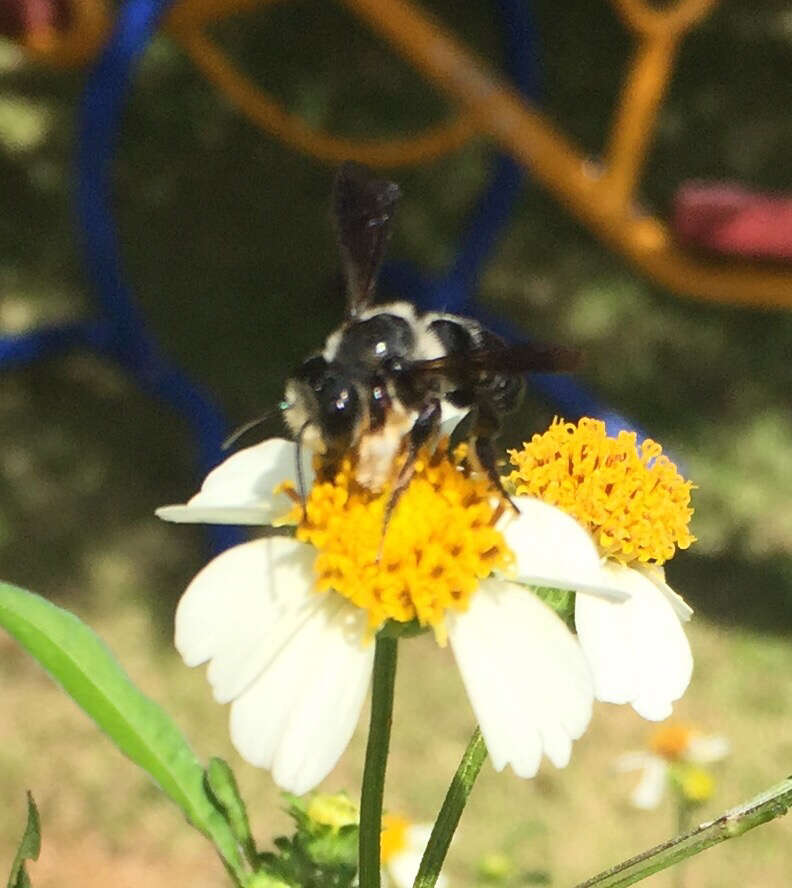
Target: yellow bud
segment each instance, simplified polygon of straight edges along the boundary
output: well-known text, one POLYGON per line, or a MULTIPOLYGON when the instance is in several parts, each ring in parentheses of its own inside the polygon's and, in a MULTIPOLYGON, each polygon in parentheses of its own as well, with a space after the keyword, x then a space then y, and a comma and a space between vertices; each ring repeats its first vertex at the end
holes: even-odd
POLYGON ((329 826, 336 831, 345 826, 357 824, 359 819, 358 806, 344 793, 336 794, 318 794, 313 797, 307 808, 307 815, 314 823, 329 826))
POLYGON ((715 780, 709 772, 700 768, 687 768, 681 777, 680 786, 682 794, 687 801, 694 804, 700 804, 708 800, 713 795, 715 788, 715 780))
POLYGON ((505 882, 513 877, 515 873, 515 867, 513 861, 505 854, 496 852, 492 852, 484 856, 479 862, 478 869, 480 877, 490 883, 501 883, 505 882))

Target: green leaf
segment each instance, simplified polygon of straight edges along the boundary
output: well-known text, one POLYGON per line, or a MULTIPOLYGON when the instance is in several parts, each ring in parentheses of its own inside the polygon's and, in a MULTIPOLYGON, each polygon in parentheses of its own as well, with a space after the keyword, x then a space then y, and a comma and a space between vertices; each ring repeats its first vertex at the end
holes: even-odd
POLYGON ((235 777, 229 765, 222 758, 214 757, 210 760, 206 773, 206 780, 210 792, 216 803, 223 812, 234 836, 239 844, 245 851, 248 860, 255 864, 257 856, 255 845, 250 829, 248 817, 245 805, 240 795, 235 777))
POLYGON ((557 613, 573 632, 575 628, 574 620, 575 592, 545 587, 536 587, 534 590, 535 594, 557 613))
POLYGON ((97 635, 74 615, 39 596, 8 584, 0 583, 0 623, 50 674, 127 756, 146 771, 182 810, 190 822, 212 840, 231 875, 241 884, 246 878, 236 840, 229 826, 206 793, 203 782, 203 768, 177 727, 163 710, 134 686, 113 655, 97 635))
POLYGON ((30 888, 31 884, 24 865, 26 860, 37 860, 39 856, 41 843, 39 814, 31 793, 27 793, 28 806, 28 813, 26 826, 12 866, 8 882, 8 888, 30 888))

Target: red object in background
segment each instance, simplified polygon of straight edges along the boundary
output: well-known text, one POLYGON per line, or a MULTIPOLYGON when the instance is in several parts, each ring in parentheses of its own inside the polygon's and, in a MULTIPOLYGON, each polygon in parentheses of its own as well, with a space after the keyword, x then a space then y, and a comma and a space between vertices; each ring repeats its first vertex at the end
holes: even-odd
POLYGON ((63 33, 71 24, 72 12, 69 0, 0 0, 0 34, 12 39, 25 41, 40 34, 63 33))
POLYGON ((674 198, 673 215, 673 227, 678 240, 686 246, 693 246, 726 255, 780 261, 792 261, 792 197, 753 192, 742 186, 723 183, 689 182, 680 188, 674 198))

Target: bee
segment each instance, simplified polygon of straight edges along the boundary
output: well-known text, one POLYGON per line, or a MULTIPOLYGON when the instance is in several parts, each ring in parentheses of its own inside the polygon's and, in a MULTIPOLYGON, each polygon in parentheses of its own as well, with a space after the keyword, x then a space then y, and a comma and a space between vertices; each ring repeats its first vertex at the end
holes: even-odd
POLYGON ((580 354, 575 349, 526 343, 509 344, 473 319, 444 312, 422 312, 407 300, 375 304, 376 282, 390 236, 400 189, 395 183, 374 177, 366 168, 348 162, 336 175, 332 204, 346 292, 346 316, 341 326, 329 335, 322 349, 305 358, 287 381, 281 408, 296 441, 300 492, 305 502, 301 452, 306 446, 318 454, 319 477, 331 478, 345 455, 356 451, 356 481, 375 492, 391 481, 392 485, 384 526, 411 479, 420 449, 438 438, 443 421, 455 417, 465 421, 470 458, 476 469, 483 471, 504 499, 511 504, 497 470, 494 442, 504 416, 516 409, 524 390, 524 373, 574 370, 580 354))

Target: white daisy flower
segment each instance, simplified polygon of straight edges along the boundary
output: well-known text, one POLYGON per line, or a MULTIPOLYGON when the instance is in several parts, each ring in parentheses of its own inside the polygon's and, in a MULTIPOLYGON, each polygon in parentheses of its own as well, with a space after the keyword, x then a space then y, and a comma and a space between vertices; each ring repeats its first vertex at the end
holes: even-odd
MULTIPOLYGON (((660 721, 672 714, 672 703, 682 696, 691 678, 693 662, 689 644, 681 624, 689 619, 693 610, 666 584, 662 564, 672 556, 676 548, 687 548, 694 540, 686 528, 693 510, 689 507, 691 484, 683 480, 657 443, 647 439, 638 449, 635 434, 622 431, 617 438, 607 437, 602 421, 583 418, 578 425, 557 421, 544 433, 510 454, 515 469, 507 480, 518 494, 534 496, 572 515, 586 529, 602 557, 600 565, 589 581, 623 591, 622 601, 589 595, 576 595, 574 617, 577 633, 593 675, 596 700, 620 704, 629 703, 645 719, 660 721)), ((513 545, 514 552, 520 557, 520 547, 513 545)), ((505 539, 513 544, 508 528, 505 539)), ((572 587, 582 593, 584 585, 572 587)))
MULTIPOLYGON (((420 866, 421 861, 432 831, 432 824, 415 824, 400 815, 390 813, 383 815, 383 829, 381 837, 382 881, 383 888, 412 888, 420 866)), ((441 872, 436 881, 437 888, 448 888, 448 878, 441 872)))
MULTIPOLYGON (((559 768, 568 764, 572 742, 582 735, 590 719, 593 695, 591 674, 578 642, 560 618, 525 585, 579 590, 582 597, 625 598, 600 569, 600 555, 588 532, 565 512, 541 502, 519 498, 520 515, 513 516, 487 482, 459 470, 442 448, 417 462, 415 477, 402 497, 383 538, 383 514, 388 494, 373 494, 355 485, 351 465, 346 465, 332 482, 313 483, 305 511, 292 505, 297 538, 267 537, 232 548, 214 559, 189 585, 176 612, 176 646, 190 667, 209 661, 207 676, 217 701, 231 703, 231 739, 245 760, 270 770, 277 785, 300 795, 318 784, 337 763, 356 726, 372 672, 374 634, 387 620, 431 627, 441 645, 449 641, 495 769, 510 765, 519 776, 533 777, 544 754, 559 768)), ((284 516, 291 503, 287 493, 273 494, 279 482, 293 476, 294 445, 277 438, 239 452, 214 470, 187 505, 161 508, 157 515, 167 520, 270 525, 284 516)))
POLYGON ((617 770, 623 772, 640 771, 640 779, 630 797, 631 803, 637 808, 647 810, 658 807, 676 770, 678 788, 687 802, 692 803, 704 802, 712 793, 715 784, 710 774, 699 766, 716 763, 727 757, 730 752, 730 742, 722 735, 708 735, 689 725, 673 723, 664 726, 655 731, 649 740, 650 751, 638 751, 627 753, 617 758, 614 764, 617 770))

